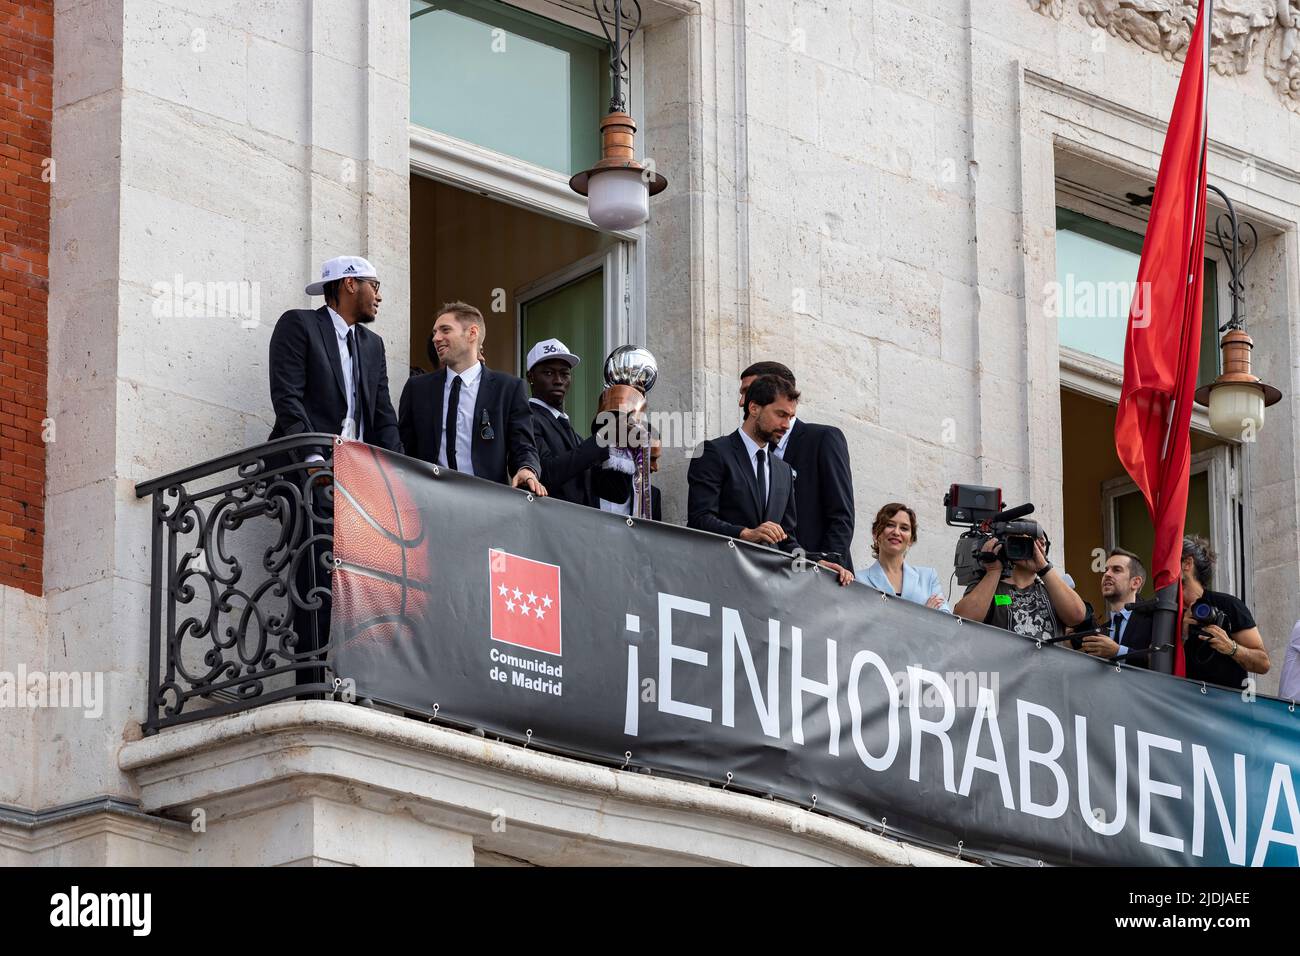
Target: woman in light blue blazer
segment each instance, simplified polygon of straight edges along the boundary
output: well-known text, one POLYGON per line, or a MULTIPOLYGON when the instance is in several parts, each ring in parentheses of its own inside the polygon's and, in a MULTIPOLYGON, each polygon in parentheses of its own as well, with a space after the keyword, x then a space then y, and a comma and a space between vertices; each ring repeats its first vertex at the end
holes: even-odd
POLYGON ((879 510, 872 527, 872 551, 878 558, 871 566, 857 574, 858 580, 888 594, 949 613, 950 609, 944 598, 936 571, 932 568, 910 565, 903 559, 916 540, 917 522, 914 510, 902 503, 891 502, 879 510))

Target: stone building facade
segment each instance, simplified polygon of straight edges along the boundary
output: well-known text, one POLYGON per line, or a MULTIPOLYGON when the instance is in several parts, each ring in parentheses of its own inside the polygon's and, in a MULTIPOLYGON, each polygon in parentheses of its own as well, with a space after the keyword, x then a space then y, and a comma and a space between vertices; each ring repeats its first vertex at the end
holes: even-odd
MULTIPOLYGON (((473 295, 489 314, 489 362, 514 369, 529 332, 548 327, 544 302, 590 277, 589 352, 640 341, 659 357, 654 403, 711 437, 736 426, 736 374, 751 361, 777 358, 799 374, 803 416, 844 429, 854 464, 859 566, 870 561, 869 520, 884 501, 908 501, 920 514, 916 561, 948 572, 956 530, 943 528, 942 494, 954 481, 1001 486, 1008 504, 1033 501, 1061 559, 1086 591, 1095 549, 1131 541, 1130 489, 1106 456, 1120 376, 1098 326, 1066 326, 1052 295, 1111 277, 1072 271, 1140 236, 1194 7, 1177 0, 642 0, 644 23, 632 46, 630 109, 639 124, 640 151, 670 180, 646 227, 617 236, 594 233, 562 167, 584 153, 577 121, 561 161, 531 155, 553 132, 505 109, 549 90, 546 50, 581 51, 600 30, 587 4, 565 0, 464 0, 447 17, 418 0, 61 0, 0 6, 0 131, 18 152, 20 190, 5 189, 0 389, 0 425, 0 670, 102 674, 102 714, 75 707, 0 708, 0 860, 109 862, 656 861, 937 862, 926 850, 864 843, 860 830, 798 831, 730 796, 695 799, 688 783, 629 788, 582 767, 323 702, 284 705, 141 740, 150 606, 150 513, 135 484, 265 439, 271 425, 266 347, 278 313, 308 304, 301 289, 326 257, 355 252, 377 264, 384 283, 380 318, 395 392, 421 358, 436 303, 473 295), (431 69, 452 26, 539 54, 537 73, 464 89, 431 69), (521 793, 532 821, 504 839, 489 827, 501 788, 521 793), (705 820, 717 839, 702 848, 682 845, 672 827, 705 820), (403 765, 413 776, 394 791, 390 775, 403 765), (48 248, 48 335, 42 293, 48 248), (37 226, 48 192, 48 238, 37 226), (47 153, 58 175, 39 180, 47 153)), ((1258 374, 1285 394, 1254 441, 1222 442, 1195 420, 1206 526, 1221 554, 1222 584, 1251 601, 1275 663, 1259 691, 1275 690, 1282 645, 1300 611, 1300 510, 1295 419, 1300 203, 1300 12, 1291 0, 1236 0, 1217 3, 1208 170, 1259 234, 1245 300, 1258 374)), ((661 476, 667 520, 684 520, 686 457, 669 450, 661 476)), ((1226 263, 1207 234, 1207 268, 1216 270, 1219 322, 1228 314, 1226 263)))

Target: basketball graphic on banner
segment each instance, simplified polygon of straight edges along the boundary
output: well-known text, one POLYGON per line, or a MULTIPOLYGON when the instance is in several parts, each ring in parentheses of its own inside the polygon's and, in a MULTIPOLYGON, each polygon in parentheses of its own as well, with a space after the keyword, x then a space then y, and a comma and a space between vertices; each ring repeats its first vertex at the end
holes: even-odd
POLYGON ((427 535, 420 512, 400 478, 370 446, 357 442, 342 442, 335 455, 335 557, 347 554, 347 573, 334 573, 333 588, 340 640, 349 643, 371 643, 383 646, 414 636, 415 621, 426 615, 431 574, 427 535))

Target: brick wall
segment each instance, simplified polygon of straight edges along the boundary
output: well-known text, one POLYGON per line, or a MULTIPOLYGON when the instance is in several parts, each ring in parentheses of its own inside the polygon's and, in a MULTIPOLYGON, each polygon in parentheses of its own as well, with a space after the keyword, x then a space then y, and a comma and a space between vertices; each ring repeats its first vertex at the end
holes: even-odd
POLYGON ((46 418, 48 265, 51 179, 58 171, 50 167, 53 55, 53 0, 0 0, 0 585, 10 585, 38 595, 42 589, 45 458, 42 421, 46 418))

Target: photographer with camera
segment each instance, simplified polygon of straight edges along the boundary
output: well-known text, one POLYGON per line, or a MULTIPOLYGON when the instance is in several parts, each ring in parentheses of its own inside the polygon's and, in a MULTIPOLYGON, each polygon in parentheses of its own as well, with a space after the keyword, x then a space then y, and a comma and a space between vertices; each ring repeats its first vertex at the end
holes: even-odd
POLYGON ((973 621, 980 621, 1039 641, 1064 636, 1067 627, 1076 627, 1085 621, 1087 614, 1084 602, 1067 584, 1061 573, 1048 561, 1044 548, 1046 536, 1040 527, 1036 538, 1014 534, 1006 539, 1009 543, 1018 537, 1029 540, 1016 542, 1016 548, 1025 548, 1031 540, 1032 556, 1027 559, 1007 561, 1003 558, 1004 542, 996 537, 988 537, 976 555, 983 564, 983 578, 969 587, 954 609, 954 614, 973 621))
POLYGON ((1246 604, 1233 595, 1209 590, 1216 559, 1206 540, 1198 536, 1185 536, 1183 545, 1181 570, 1184 612, 1183 625, 1185 672, 1187 678, 1236 689, 1245 686, 1247 673, 1266 674, 1270 668, 1270 660, 1252 614, 1246 604))

